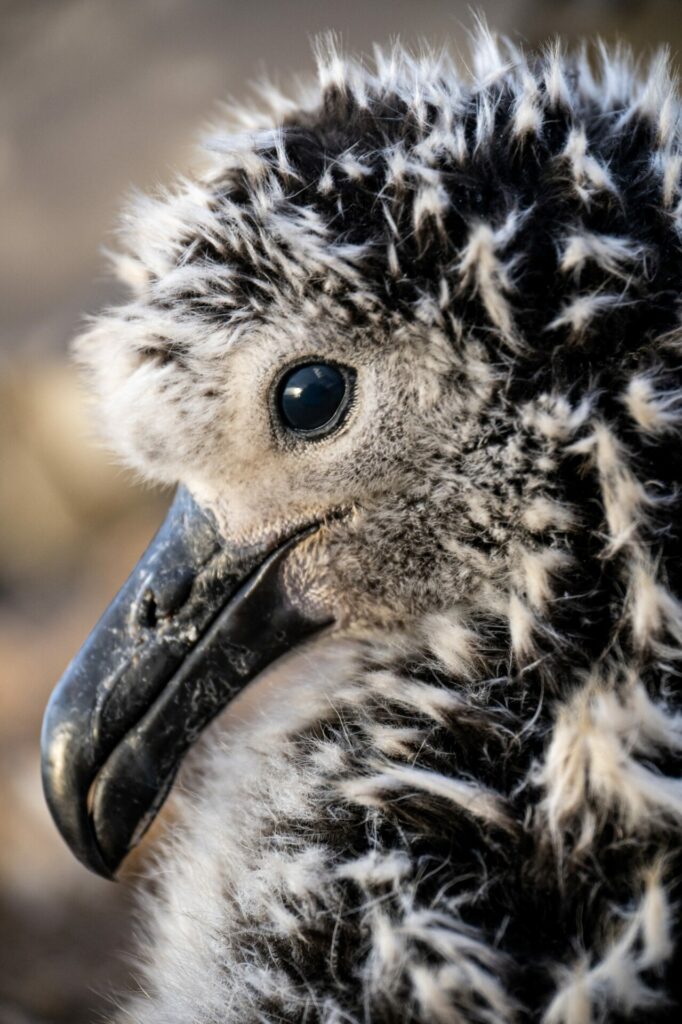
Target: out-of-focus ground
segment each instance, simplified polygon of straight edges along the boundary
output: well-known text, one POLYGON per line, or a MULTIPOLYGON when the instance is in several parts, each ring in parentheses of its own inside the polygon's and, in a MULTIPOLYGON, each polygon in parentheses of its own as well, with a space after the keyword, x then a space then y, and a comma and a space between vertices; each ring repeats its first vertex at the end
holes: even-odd
MULTIPOLYGON (((350 48, 363 50, 395 36, 464 48, 465 26, 472 26, 468 0, 321 0, 285 3, 274 0, 6 0, 0 4, 0 1024, 85 1024, 111 1009, 106 996, 127 984, 131 926, 128 889, 97 880, 75 862, 53 829, 41 796, 38 768, 38 736, 42 711, 52 686, 145 545, 160 518, 166 498, 139 487, 94 444, 79 386, 65 354, 81 314, 117 297, 99 251, 110 239, 120 201, 132 185, 145 188, 191 165, 192 144, 204 122, 217 112, 216 100, 245 96, 249 83, 265 68, 282 82, 311 69, 310 36, 334 28, 350 48)), ((486 0, 479 4, 493 26, 533 44, 552 34, 622 36, 641 51, 666 41, 677 53, 682 32, 680 0, 486 0)))

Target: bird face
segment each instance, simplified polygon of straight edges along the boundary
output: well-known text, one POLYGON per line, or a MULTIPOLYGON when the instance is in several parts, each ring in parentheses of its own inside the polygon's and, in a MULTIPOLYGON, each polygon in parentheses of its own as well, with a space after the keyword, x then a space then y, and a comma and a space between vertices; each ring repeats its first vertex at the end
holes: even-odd
POLYGON ((113 349, 100 326, 81 342, 81 355, 89 365, 119 449, 150 476, 182 485, 160 532, 57 686, 46 714, 43 737, 45 790, 56 822, 77 856, 99 873, 110 876, 153 819, 168 791, 183 755, 201 731, 246 684, 283 653, 316 636, 358 634, 402 624, 446 598, 437 537, 416 509, 424 508, 440 420, 446 423, 461 395, 461 382, 454 389, 451 350, 439 337, 404 327, 387 336, 346 323, 338 306, 324 316, 312 301, 308 310, 280 309, 266 323, 248 324, 237 334, 205 327, 178 358, 168 338, 163 350, 140 343, 140 323, 113 349))

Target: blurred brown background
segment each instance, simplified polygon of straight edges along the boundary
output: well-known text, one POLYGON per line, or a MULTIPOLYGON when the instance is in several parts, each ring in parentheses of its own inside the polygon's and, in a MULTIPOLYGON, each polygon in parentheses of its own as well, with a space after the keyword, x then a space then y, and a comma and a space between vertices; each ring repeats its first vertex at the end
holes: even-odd
MULTIPOLYGON (((54 682, 135 560, 162 514, 165 498, 140 488, 94 444, 77 381, 67 359, 67 346, 82 314, 117 296, 99 251, 108 242, 122 198, 131 186, 148 187, 191 165, 193 142, 221 99, 242 96, 264 68, 282 82, 311 68, 310 36, 332 27, 350 48, 367 50, 373 42, 429 40, 465 48, 464 29, 472 24, 468 0, 323 0, 290 3, 273 0, 6 0, 0 3, 0 1024, 95 1021, 110 1007, 109 994, 127 984, 130 923, 127 887, 98 881, 72 859, 50 823, 40 792, 37 743, 42 709, 54 682)), ((682 31, 682 0, 483 0, 478 5, 493 26, 533 45, 554 33, 626 38, 640 51, 667 41, 676 56, 682 31)))

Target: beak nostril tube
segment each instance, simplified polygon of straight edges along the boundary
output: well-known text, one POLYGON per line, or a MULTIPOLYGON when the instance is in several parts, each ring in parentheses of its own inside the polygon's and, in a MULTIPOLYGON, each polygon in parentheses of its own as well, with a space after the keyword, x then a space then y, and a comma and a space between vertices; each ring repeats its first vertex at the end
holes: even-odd
POLYGON ((140 594, 134 604, 133 623, 145 629, 153 629, 180 611, 189 599, 197 574, 196 569, 181 565, 165 568, 151 581, 145 580, 140 594))
POLYGON ((158 620, 157 605, 154 593, 149 589, 144 592, 138 606, 137 615, 138 622, 143 628, 150 629, 156 627, 158 620))

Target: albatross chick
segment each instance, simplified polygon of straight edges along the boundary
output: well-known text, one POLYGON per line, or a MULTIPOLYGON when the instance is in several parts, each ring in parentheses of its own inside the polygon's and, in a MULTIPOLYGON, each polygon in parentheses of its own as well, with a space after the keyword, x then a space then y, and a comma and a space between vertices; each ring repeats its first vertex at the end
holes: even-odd
POLYGON ((131 207, 117 264, 131 299, 93 319, 77 343, 108 439, 127 464, 151 480, 181 487, 158 537, 65 675, 47 710, 44 734, 44 786, 56 821, 77 855, 94 870, 112 876, 161 806, 186 751, 198 740, 175 796, 175 819, 157 850, 154 891, 141 898, 140 992, 115 1018, 121 1024, 407 1024, 581 1023, 680 1020, 681 611, 680 598, 682 155, 679 96, 662 57, 640 72, 624 50, 528 55, 482 31, 466 75, 444 56, 379 53, 371 66, 322 46, 318 81, 292 100, 264 88, 261 108, 240 113, 211 139, 209 169, 131 207))

